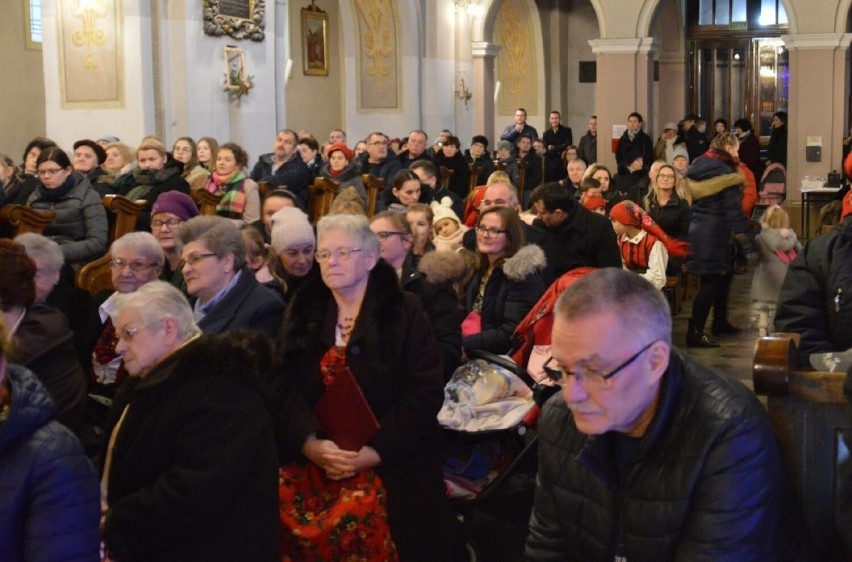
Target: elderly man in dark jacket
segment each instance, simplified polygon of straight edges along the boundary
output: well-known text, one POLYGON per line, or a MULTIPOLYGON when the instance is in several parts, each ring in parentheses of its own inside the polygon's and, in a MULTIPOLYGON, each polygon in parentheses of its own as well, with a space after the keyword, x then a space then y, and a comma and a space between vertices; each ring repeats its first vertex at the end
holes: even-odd
POLYGON ((298 137, 295 131, 288 129, 281 129, 273 142, 274 152, 261 155, 251 172, 251 179, 257 182, 268 182, 273 185, 285 188, 297 196, 300 208, 306 209, 309 185, 312 180, 312 175, 302 158, 298 150, 298 137))
POLYGON ((260 387, 260 373, 268 368, 271 352, 268 342, 259 334, 201 335, 183 293, 166 282, 154 281, 121 298, 114 318, 119 352, 131 377, 121 388, 114 401, 103 468, 107 507, 103 527, 104 541, 112 559, 123 561, 163 560, 280 561, 278 518, 278 471, 272 420, 260 387))
POLYGON ((557 182, 551 182, 536 188, 532 194, 530 203, 538 218, 533 223, 533 227, 545 231, 551 239, 550 247, 552 251, 548 255, 548 265, 552 267, 557 278, 572 269, 583 266, 594 267, 622 267, 621 256, 614 231, 608 219, 584 208, 565 187, 557 182))
POLYGON ((561 392, 546 403, 539 425, 539 468, 535 500, 526 547, 526 560, 617 560, 642 561, 675 560, 791 560, 800 555, 803 540, 800 510, 789 494, 782 460, 766 413, 749 388, 723 374, 700 365, 671 348, 671 316, 663 294, 642 278, 624 270, 602 269, 583 277, 565 291, 556 305, 552 341, 552 357, 545 365, 548 376, 562 385, 561 392))

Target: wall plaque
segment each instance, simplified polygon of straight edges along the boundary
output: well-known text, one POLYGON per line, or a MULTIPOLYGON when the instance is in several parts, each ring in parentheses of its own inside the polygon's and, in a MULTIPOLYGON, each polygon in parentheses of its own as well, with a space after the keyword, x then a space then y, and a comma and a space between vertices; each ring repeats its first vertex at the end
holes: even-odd
POLYGON ((259 42, 264 40, 265 0, 203 0, 203 27, 205 35, 216 36, 227 35, 237 40, 248 39, 259 42))

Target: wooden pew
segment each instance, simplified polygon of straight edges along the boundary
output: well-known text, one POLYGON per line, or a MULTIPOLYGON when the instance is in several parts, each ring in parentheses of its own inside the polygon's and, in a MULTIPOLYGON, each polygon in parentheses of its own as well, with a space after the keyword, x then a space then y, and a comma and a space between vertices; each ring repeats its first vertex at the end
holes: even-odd
POLYGON ((267 193, 272 190, 276 187, 267 181, 261 181, 257 182, 259 194, 262 202, 266 197, 267 193))
POLYGON ((329 213, 333 201, 337 193, 338 186, 330 180, 318 176, 309 188, 308 205, 308 212, 310 223, 315 224, 322 217, 329 213))
POLYGON ((200 189, 192 192, 191 195, 199 209, 200 214, 205 215, 215 215, 217 206, 224 194, 215 194, 210 192, 205 189, 200 189))
POLYGON ((473 192, 477 185, 478 179, 478 175, 481 169, 473 163, 469 163, 468 166, 470 174, 469 186, 468 193, 473 192))
POLYGON ((84 264, 77 272, 75 280, 77 287, 88 292, 93 296, 103 290, 109 290, 113 289, 110 264, 111 260, 111 253, 107 254, 93 261, 84 264))
POLYGON ((526 160, 519 159, 517 163, 519 170, 519 183, 517 187, 518 197, 518 202, 523 203, 524 199, 524 195, 526 179, 526 175, 528 164, 526 160))
POLYGON ((102 204, 107 212, 108 222, 108 248, 115 239, 119 238, 125 234, 135 230, 138 215, 145 209, 146 203, 144 200, 133 201, 122 195, 109 194, 102 197, 102 204))
POLYGON ((7 204, 0 207, 0 236, 4 237, 13 238, 17 235, 30 232, 42 234, 47 225, 51 223, 55 217, 55 213, 51 211, 46 211, 36 210, 24 205, 7 204))
POLYGON ((440 165, 440 175, 441 185, 443 189, 449 189, 449 185, 452 177, 454 173, 454 170, 440 165))
POLYGON ((835 494, 840 454, 848 455, 840 435, 851 430, 850 411, 842 392, 845 373, 798 370, 797 335, 777 333, 770 337, 759 338, 756 346, 753 370, 754 393, 767 397, 768 413, 794 488, 803 506, 806 526, 814 547, 815 560, 849 560, 852 553, 843 553, 835 515, 835 494))
POLYGON ((384 179, 368 174, 362 174, 361 177, 366 193, 367 199, 367 209, 365 209, 368 218, 372 218, 375 214, 379 197, 384 188, 384 179))

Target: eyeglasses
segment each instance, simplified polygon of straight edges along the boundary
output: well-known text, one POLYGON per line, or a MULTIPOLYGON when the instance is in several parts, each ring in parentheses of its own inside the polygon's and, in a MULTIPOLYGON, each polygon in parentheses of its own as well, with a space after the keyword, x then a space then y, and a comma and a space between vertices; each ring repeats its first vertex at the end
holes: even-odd
POLYGON ((174 147, 173 152, 174 153, 181 153, 188 154, 192 152, 192 148, 190 147, 174 147))
POLYGON ((327 250, 321 250, 316 252, 315 257, 318 263, 322 263, 327 262, 334 254, 340 261, 344 261, 348 260, 353 252, 359 252, 363 250, 359 248, 339 248, 333 251, 327 250))
POLYGON ((544 363, 543 368, 548 379, 557 383, 561 382, 563 376, 575 376, 578 383, 582 384, 587 390, 595 390, 607 386, 607 381, 629 366, 654 344, 656 339, 642 348, 637 352, 605 375, 594 370, 588 370, 584 372, 572 371, 565 371, 561 369, 547 366, 554 360, 552 356, 544 363))
POLYGON ((136 260, 128 261, 120 258, 118 259, 112 259, 110 262, 111 269, 122 270, 126 267, 129 267, 131 271, 136 272, 145 271, 156 266, 156 264, 145 262, 141 260, 136 260))
POLYGON ((159 323, 159 321, 155 321, 155 322, 148 324, 142 326, 129 328, 130 327, 125 327, 121 329, 116 332, 118 336, 119 341, 123 341, 130 342, 140 330, 148 328, 153 326, 159 323))
POLYGON ((205 258, 217 256, 217 254, 213 253, 193 253, 186 257, 184 261, 192 267, 205 258))
POLYGON ((563 377, 568 376, 574 376, 579 384, 581 384, 588 390, 596 390, 607 386, 607 381, 629 366, 654 344, 658 340, 654 340, 646 345, 633 355, 608 373, 604 374, 592 369, 581 371, 566 371, 560 368, 556 368, 548 366, 555 360, 552 356, 544 363, 543 368, 548 379, 556 383, 561 382, 563 377))
POLYGON ((374 146, 387 146, 389 142, 385 141, 373 141, 375 142, 370 142, 369 145, 374 146))
POLYGON ((399 235, 401 236, 405 234, 404 232, 396 231, 382 231, 380 232, 375 232, 376 236, 380 241, 384 241, 394 235, 399 235))
POLYGON ((675 179, 675 175, 671 174, 658 174, 658 179, 675 179))
POLYGON ((54 168, 52 169, 42 169, 37 171, 38 176, 43 177, 50 177, 56 175, 65 170, 65 168, 54 168))
POLYGON ((490 237, 499 235, 508 232, 504 229, 500 229, 489 227, 476 226, 476 232, 479 234, 490 237))
POLYGON ((164 226, 168 226, 170 228, 174 228, 182 222, 181 219, 170 218, 165 220, 152 220, 150 224, 151 224, 152 229, 160 229, 164 226))

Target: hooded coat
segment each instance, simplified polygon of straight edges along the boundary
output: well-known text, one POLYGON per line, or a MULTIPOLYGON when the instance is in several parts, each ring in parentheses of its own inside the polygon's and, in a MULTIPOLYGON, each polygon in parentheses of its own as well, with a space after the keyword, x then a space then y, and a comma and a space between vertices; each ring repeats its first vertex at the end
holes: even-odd
POLYGON ((770 303, 776 303, 790 263, 783 261, 777 252, 787 253, 793 250, 797 253, 801 253, 802 246, 797 239, 795 232, 788 228, 783 229, 763 228, 756 238, 757 247, 760 253, 760 258, 754 272, 751 290, 751 296, 752 300, 770 303))
POLYGON ((0 423, 0 560, 71 561, 89 562, 98 560, 100 511, 98 479, 77 438, 66 428, 54 419, 55 407, 47 391, 32 372, 18 365, 7 365, 6 376, 11 386, 12 399, 8 419, 0 423))
MULTIPOLYGON (((547 287, 544 281, 542 271, 547 264, 544 252, 538 246, 531 244, 522 247, 516 254, 505 260, 493 270, 486 284, 481 313, 481 333, 465 336, 461 342, 465 350, 482 350, 497 354, 503 354, 509 352, 513 342, 512 336, 517 326, 544 293, 547 287)), ((474 273, 466 293, 466 312, 471 313, 484 272, 481 268, 474 273)))

